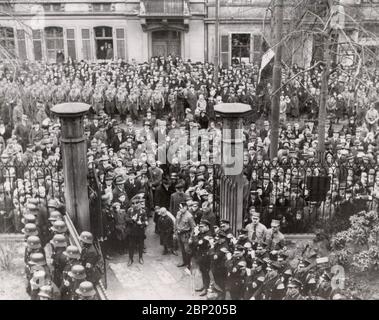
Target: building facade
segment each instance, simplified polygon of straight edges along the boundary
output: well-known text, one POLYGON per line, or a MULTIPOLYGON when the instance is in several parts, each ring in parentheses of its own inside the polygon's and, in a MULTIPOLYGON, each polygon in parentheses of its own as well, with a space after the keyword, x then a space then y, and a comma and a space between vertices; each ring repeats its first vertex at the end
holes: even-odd
MULTIPOLYGON (((32 3, 27 0, 0 0, 0 43, 10 54, 21 59, 55 61, 60 50, 65 58, 70 57, 75 60, 123 59, 127 61, 144 62, 155 56, 172 54, 194 62, 214 61, 216 44, 215 40, 216 0, 73 0, 37 0, 32 3)), ((259 63, 262 55, 270 46, 271 14, 269 8, 271 0, 219 0, 219 51, 220 63, 226 67, 233 63, 259 63)), ((346 42, 346 35, 376 51, 379 43, 373 35, 379 35, 379 0, 340 0, 346 13, 370 31, 363 34, 350 18, 346 20, 345 32, 339 34, 341 43, 346 42)), ((310 65, 316 50, 317 42, 314 37, 307 34, 285 43, 285 60, 305 66, 310 65)), ((295 30, 293 23, 293 8, 285 0, 284 30, 295 30)), ((322 9, 320 0, 306 0, 307 6, 317 13, 322 9)))

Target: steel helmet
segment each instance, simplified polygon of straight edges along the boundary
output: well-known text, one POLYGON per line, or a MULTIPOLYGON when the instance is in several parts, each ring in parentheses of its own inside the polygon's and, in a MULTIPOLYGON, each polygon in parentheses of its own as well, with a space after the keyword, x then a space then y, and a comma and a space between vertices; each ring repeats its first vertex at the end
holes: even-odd
POLYGON ((31 249, 37 249, 41 248, 41 242, 39 237, 37 236, 29 236, 27 239, 27 247, 31 249))

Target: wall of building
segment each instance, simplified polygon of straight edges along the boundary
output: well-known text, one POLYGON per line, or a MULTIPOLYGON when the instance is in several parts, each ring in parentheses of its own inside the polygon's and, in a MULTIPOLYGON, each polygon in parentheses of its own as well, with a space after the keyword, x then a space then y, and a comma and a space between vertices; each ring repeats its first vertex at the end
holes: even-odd
POLYGON ((148 33, 143 32, 140 20, 136 18, 130 18, 126 20, 127 30, 127 45, 128 57, 130 61, 133 59, 138 62, 143 62, 148 61, 149 54, 148 49, 148 33))
MULTIPOLYGON (((49 26, 56 26, 75 30, 75 40, 77 59, 83 58, 83 42, 81 36, 81 29, 88 27, 91 31, 91 49, 95 51, 95 43, 93 32, 94 26, 109 26, 115 28, 125 28, 125 46, 126 56, 129 61, 133 59, 139 62, 147 61, 151 54, 151 37, 149 33, 143 32, 139 16, 140 0, 113 0, 111 12, 98 13, 91 10, 91 3, 105 2, 101 0, 81 1, 77 0, 59 1, 50 1, 64 3, 64 10, 56 13, 44 13, 42 3, 38 1, 32 4, 22 1, 15 0, 13 14, 18 18, 12 19, 7 16, 0 16, 0 26, 8 26, 17 29, 24 28, 18 20, 34 29, 42 29, 49 26)), ((214 0, 188 0, 191 15, 188 19, 189 31, 182 33, 182 55, 184 59, 190 59, 194 61, 212 61, 215 54, 215 42, 214 35, 215 13, 214 0)), ((261 34, 263 30, 263 22, 266 18, 265 36, 267 40, 270 29, 270 14, 267 10, 271 0, 220 0, 220 36, 236 33, 249 33, 253 35, 261 34)), ((356 0, 340 0, 345 7, 345 12, 362 22, 370 24, 377 24, 379 13, 379 4, 362 3, 358 4, 356 0)), ((313 44, 311 37, 304 40, 299 39, 300 44, 285 44, 288 48, 287 56, 305 67, 309 65, 313 44)), ((30 32, 27 32, 26 46, 28 54, 28 58, 33 59, 33 47, 30 32)), ((379 41, 372 39, 358 39, 362 44, 373 45, 378 45, 379 41)), ((289 21, 289 8, 285 8, 285 22, 289 21)), ((353 28, 350 22, 349 28, 353 28)))

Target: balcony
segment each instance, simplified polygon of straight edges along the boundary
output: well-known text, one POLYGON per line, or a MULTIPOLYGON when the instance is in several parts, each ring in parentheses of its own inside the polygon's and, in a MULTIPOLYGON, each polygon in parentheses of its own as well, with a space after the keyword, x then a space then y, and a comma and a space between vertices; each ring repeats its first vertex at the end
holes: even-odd
POLYGON ((190 15, 189 8, 187 0, 140 0, 140 16, 143 17, 184 17, 190 15))

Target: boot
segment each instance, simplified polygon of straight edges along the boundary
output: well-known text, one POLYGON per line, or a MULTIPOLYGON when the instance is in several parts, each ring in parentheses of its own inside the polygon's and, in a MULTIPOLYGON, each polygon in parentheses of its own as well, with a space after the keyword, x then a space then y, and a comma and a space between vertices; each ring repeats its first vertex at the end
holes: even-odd
POLYGON ((133 263, 133 259, 129 259, 128 266, 131 266, 133 263))
POLYGON ((207 293, 207 289, 205 289, 198 295, 201 296, 205 296, 207 293))

